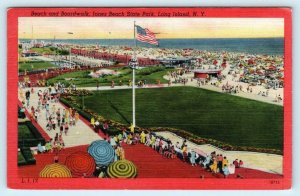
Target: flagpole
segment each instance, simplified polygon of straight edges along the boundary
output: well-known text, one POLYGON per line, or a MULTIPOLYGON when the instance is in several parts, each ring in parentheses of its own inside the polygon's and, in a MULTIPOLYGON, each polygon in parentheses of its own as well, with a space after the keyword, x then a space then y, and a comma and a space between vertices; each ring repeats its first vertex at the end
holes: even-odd
MULTIPOLYGON (((132 111, 133 109, 132 116, 132 123, 133 129, 136 125, 135 112, 135 68, 136 62, 133 62, 132 67, 133 65, 132 70, 132 111)), ((135 27, 136 29, 135 20, 134 22, 134 61, 137 60, 136 57, 136 50, 135 52, 137 45, 136 40, 136 36, 135 27)))

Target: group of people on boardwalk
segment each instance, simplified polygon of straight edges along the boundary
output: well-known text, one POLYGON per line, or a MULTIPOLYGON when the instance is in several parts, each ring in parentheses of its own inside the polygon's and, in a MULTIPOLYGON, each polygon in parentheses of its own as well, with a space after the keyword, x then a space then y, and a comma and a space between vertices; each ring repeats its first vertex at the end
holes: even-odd
POLYGON ((49 132, 54 132, 54 137, 47 141, 44 146, 40 142, 37 147, 38 153, 50 152, 54 152, 57 154, 65 145, 63 137, 67 136, 69 131, 71 127, 75 127, 77 125, 79 118, 79 113, 75 109, 71 108, 67 108, 59 107, 59 104, 58 104, 61 91, 61 87, 58 85, 41 90, 36 90, 32 88, 27 90, 21 85, 19 89, 19 96, 22 101, 22 108, 23 110, 27 109, 29 116, 29 120, 34 121, 38 123, 44 123, 42 121, 46 122, 45 130, 49 132), (38 101, 32 99, 33 95, 37 95, 38 101), (25 96, 23 95, 25 90, 25 96))
POLYGON ((216 154, 216 152, 215 151, 210 154, 206 156, 205 160, 200 164, 209 171, 210 171, 215 174, 218 173, 219 173, 223 174, 225 178, 230 174, 234 174, 235 172, 235 168, 243 167, 243 162, 241 159, 238 163, 238 159, 234 160, 231 164, 229 161, 226 156, 224 156, 221 154, 216 154))
MULTIPOLYGON (((221 154, 216 154, 216 152, 212 152, 211 154, 207 155, 204 153, 198 153, 196 149, 189 149, 187 144, 187 140, 184 140, 181 144, 177 142, 173 144, 171 140, 169 140, 157 135, 153 132, 142 131, 140 132, 135 132, 133 128, 133 130, 124 130, 118 134, 111 136, 108 142, 114 147, 116 151, 116 155, 121 159, 124 152, 123 149, 120 151, 121 144, 134 145, 139 144, 143 144, 150 147, 158 153, 166 158, 171 159, 178 158, 185 162, 195 166, 199 165, 211 172, 216 174, 217 173, 223 174, 225 178, 230 174, 235 174, 235 168, 243 167, 243 160, 238 161, 237 159, 230 163, 226 156, 224 156, 221 154)), ((115 160, 118 160, 117 156, 115 160)))

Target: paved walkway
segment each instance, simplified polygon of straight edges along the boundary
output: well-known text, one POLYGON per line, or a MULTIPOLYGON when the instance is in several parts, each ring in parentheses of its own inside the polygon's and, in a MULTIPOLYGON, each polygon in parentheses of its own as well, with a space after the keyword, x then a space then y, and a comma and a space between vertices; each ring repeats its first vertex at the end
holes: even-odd
MULTIPOLYGON (((280 94, 282 97, 283 93, 283 89, 279 89, 275 90, 273 89, 269 89, 269 96, 267 97, 259 95, 257 94, 261 91, 265 91, 267 90, 263 88, 265 87, 260 86, 252 87, 253 91, 252 93, 247 93, 246 90, 248 84, 240 82, 233 81, 230 79, 231 80, 223 80, 221 84, 217 87, 213 85, 208 84, 199 86, 197 83, 197 80, 193 79, 191 82, 191 78, 195 78, 193 74, 186 74, 182 77, 187 78, 188 78, 188 83, 187 81, 186 86, 191 86, 209 90, 218 92, 223 93, 221 88, 224 83, 224 86, 227 82, 231 85, 242 85, 243 87, 244 92, 240 92, 236 94, 231 94, 229 95, 241 97, 249 99, 267 103, 272 104, 279 105, 283 106, 283 101, 279 102, 274 102, 275 98, 275 96, 280 94)), ((168 80, 171 78, 168 76, 164 76, 164 79, 168 80)), ((178 84, 173 84, 170 86, 176 86, 180 84, 178 84)), ((175 79, 171 79, 172 83, 175 79)), ((183 86, 182 84, 179 85, 183 86)))
MULTIPOLYGON (((244 164, 245 167, 248 168, 255 169, 271 173, 282 174, 282 169, 283 157, 280 155, 253 152, 241 151, 225 151, 214 146, 208 144, 202 145, 198 145, 189 141, 187 141, 188 150, 189 149, 198 149, 206 153, 206 154, 210 154, 211 152, 216 151, 217 154, 221 154, 224 156, 226 156, 229 161, 232 162, 236 159, 243 160, 244 164)), ((183 138, 182 138, 175 134, 170 132, 156 132, 156 134, 161 136, 167 139, 169 139, 174 143, 179 142, 180 144, 183 142, 183 138)))
MULTIPOLYGON (((253 92, 251 93, 244 92, 240 92, 236 94, 231 94, 229 95, 241 97, 248 99, 254 100, 271 104, 283 106, 283 101, 279 102, 274 102, 274 97, 275 99, 276 94, 283 94, 283 89, 279 89, 275 90, 271 89, 269 90, 270 94, 268 97, 263 97, 265 96, 258 95, 258 92, 263 90, 263 87, 259 87, 253 88, 253 92)), ((207 84, 209 85, 202 85, 199 87, 196 80, 191 81, 190 78, 192 78, 194 74, 187 74, 183 76, 189 79, 185 86, 190 86, 200 88, 217 92, 223 93, 221 87, 217 87, 213 85, 207 84)), ((112 88, 109 86, 100 86, 99 88, 95 87, 79 87, 76 89, 84 89, 93 91, 100 90, 98 91, 107 90, 111 90, 128 89, 132 89, 132 87, 130 86, 124 85, 122 86, 114 86, 116 87, 112 88)), ((146 85, 143 87, 137 87, 136 85, 136 89, 143 88, 158 88, 169 87, 168 84, 158 84, 160 85, 154 84, 149 84, 151 85, 146 85)), ((177 84, 171 84, 171 87, 178 86, 184 86, 183 84, 179 83, 177 84)), ((165 79, 170 80, 169 76, 164 76, 165 79)), ((243 89, 245 90, 247 88, 243 82, 243 89)), ((236 83, 235 81, 234 85, 238 85, 242 84, 242 83, 236 83)), ((171 79, 172 82, 175 79, 171 79)), ((233 83, 229 82, 229 84, 233 84, 233 83)))
MULTIPOLYGON (((68 135, 63 134, 63 138, 65 145, 65 147, 70 147, 88 144, 98 139, 102 139, 99 135, 94 132, 91 128, 80 119, 79 119, 76 125, 77 126, 69 126, 69 128, 68 135)), ((49 136, 50 138, 54 138, 57 132, 58 134, 59 132, 59 127, 56 127, 56 130, 46 131, 46 127, 47 123, 46 118, 46 111, 47 110, 43 109, 38 117, 38 123, 44 130, 49 136)), ((30 106, 27 110, 31 112, 30 110, 31 106, 37 107, 38 103, 38 97, 37 93, 39 89, 43 90, 45 88, 34 88, 35 92, 30 94, 30 106)), ((54 104, 56 109, 60 108, 62 109, 65 107, 60 103, 54 103, 50 102, 50 112, 54 104)), ((24 93, 25 91, 29 89, 24 89, 24 93)), ((20 98, 19 96, 19 100, 21 100, 20 98)))

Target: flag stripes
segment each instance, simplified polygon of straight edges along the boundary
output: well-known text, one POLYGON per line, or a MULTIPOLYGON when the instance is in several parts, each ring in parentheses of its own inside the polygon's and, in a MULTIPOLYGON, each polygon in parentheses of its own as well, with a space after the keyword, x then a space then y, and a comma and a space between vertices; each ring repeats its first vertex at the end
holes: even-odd
POLYGON ((136 26, 137 34, 136 39, 141 42, 150 43, 148 44, 158 45, 158 40, 156 38, 155 34, 153 32, 146 28, 145 29, 137 25, 136 26))

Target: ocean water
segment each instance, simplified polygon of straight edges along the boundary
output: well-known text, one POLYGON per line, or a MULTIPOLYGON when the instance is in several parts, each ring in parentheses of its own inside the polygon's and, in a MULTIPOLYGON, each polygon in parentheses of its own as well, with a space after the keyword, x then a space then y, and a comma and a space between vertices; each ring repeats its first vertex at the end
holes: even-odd
MULTIPOLYGON (((163 48, 176 48, 180 49, 187 48, 192 48, 201 50, 214 51, 219 51, 240 52, 252 54, 283 55, 284 49, 284 38, 212 38, 208 39, 160 39, 158 47, 163 48)), ((56 39, 55 42, 64 43, 78 44, 83 45, 90 44, 111 45, 134 46, 134 39, 56 39)), ((138 42, 137 40, 137 45, 143 47, 157 47, 146 43, 138 42)), ((50 39, 43 39, 44 41, 49 42, 54 42, 50 39)))

